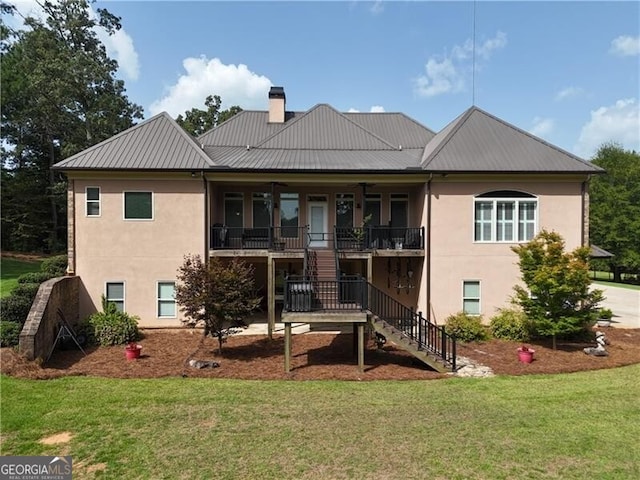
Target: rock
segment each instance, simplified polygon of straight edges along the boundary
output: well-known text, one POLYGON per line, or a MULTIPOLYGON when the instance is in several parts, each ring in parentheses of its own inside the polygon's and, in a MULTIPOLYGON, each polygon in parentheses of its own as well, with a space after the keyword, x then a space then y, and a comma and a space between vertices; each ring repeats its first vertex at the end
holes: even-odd
POLYGON ((220 366, 218 362, 213 361, 197 360, 193 360, 193 359, 189 361, 189 365, 192 367, 200 369, 205 368, 216 368, 220 366))

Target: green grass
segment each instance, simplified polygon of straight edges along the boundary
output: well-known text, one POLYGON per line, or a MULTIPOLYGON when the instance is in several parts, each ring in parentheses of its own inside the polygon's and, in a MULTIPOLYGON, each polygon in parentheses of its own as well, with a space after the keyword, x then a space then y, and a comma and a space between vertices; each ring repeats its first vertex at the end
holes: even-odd
MULTIPOLYGON (((609 286, 613 286, 635 290, 640 290, 640 285, 636 285, 628 283, 619 283, 613 281, 613 275, 611 272, 603 271, 591 271, 591 277, 594 283, 609 286)), ((622 279, 625 280, 625 275, 624 273, 622 279)))
POLYGON ((336 382, 332 381, 286 382, 167 378, 148 380, 125 380, 71 377, 39 382, 0 376, 2 455, 73 455, 74 478, 197 479, 399 479, 422 478, 447 479, 500 479, 523 478, 556 479, 640 479, 640 402, 640 365, 615 369, 550 376, 533 376, 425 381, 336 382), (39 442, 43 437, 67 431, 74 435, 68 444, 48 446, 39 442))
POLYGON ((4 257, 0 257, 0 298, 8 295, 17 284, 17 280, 19 276, 25 273, 40 271, 40 266, 43 261, 27 261, 4 257))
POLYGON ((636 285, 624 283, 617 283, 612 281, 600 280, 595 280, 591 283, 598 285, 616 287, 628 289, 633 290, 640 290, 640 285, 636 285))

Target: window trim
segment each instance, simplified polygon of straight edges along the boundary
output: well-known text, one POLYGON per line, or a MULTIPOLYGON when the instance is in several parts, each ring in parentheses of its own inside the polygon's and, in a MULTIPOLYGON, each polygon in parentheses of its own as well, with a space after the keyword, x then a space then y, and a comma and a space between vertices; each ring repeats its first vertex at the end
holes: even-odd
POLYGON ((175 292, 176 282, 172 280, 160 280, 156 282, 156 317, 160 319, 173 319, 177 318, 178 309, 177 308, 177 303, 175 297, 175 292), (173 284, 173 298, 169 299, 160 297, 160 284, 173 284), (172 300, 174 307, 174 315, 161 315, 160 308, 161 301, 167 303, 172 300))
POLYGON ((106 280, 104 286, 104 290, 103 290, 105 298, 108 302, 115 303, 115 301, 122 301, 122 311, 126 313, 126 282, 123 280, 106 280), (108 297, 108 284, 122 284, 123 296, 121 300, 117 299, 113 300, 108 297))
POLYGON ((123 190, 122 203, 122 212, 123 220, 128 221, 154 221, 155 217, 155 196, 153 190, 123 190), (147 193, 151 194, 151 218, 126 218, 126 193, 147 193))
POLYGON ((472 316, 478 316, 482 315, 482 284, 481 280, 477 279, 462 279, 462 311, 466 314, 472 316), (477 283, 478 287, 478 297, 465 297, 465 285, 469 283, 477 283), (465 310, 465 301, 477 301, 478 309, 478 313, 470 313, 465 310))
POLYGON ((538 231, 539 219, 539 198, 536 196, 527 192, 517 191, 490 191, 474 196, 472 207, 472 226, 471 230, 472 242, 478 244, 510 244, 527 243, 534 237, 538 231), (498 205, 499 203, 512 205, 513 209, 513 219, 509 222, 512 226, 512 240, 498 240, 498 205), (478 222, 477 211, 477 205, 480 203, 491 203, 491 209, 490 224, 491 228, 489 240, 480 239, 476 238, 476 226, 478 222), (525 224, 533 224, 533 233, 531 239, 520 238, 520 209, 522 204, 534 204, 535 206, 533 213, 534 217, 533 221, 529 220, 525 220, 525 224), (512 195, 499 196, 507 193, 512 195), (490 195, 493 193, 497 195, 490 195))
POLYGON ((97 186, 85 186, 85 217, 96 218, 101 217, 102 210, 101 207, 101 187, 97 186), (97 202, 98 206, 98 215, 89 214, 89 210, 88 208, 89 202, 93 203, 97 202), (98 189, 98 200, 88 200, 88 189, 98 189))

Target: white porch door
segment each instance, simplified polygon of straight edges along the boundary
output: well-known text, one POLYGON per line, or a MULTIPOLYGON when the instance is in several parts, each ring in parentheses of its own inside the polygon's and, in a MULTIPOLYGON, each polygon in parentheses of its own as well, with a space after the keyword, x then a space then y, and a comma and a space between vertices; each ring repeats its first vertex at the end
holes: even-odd
POLYGON ((309 248, 318 248, 327 247, 328 227, 328 206, 327 202, 320 202, 314 201, 308 203, 309 233, 309 248))

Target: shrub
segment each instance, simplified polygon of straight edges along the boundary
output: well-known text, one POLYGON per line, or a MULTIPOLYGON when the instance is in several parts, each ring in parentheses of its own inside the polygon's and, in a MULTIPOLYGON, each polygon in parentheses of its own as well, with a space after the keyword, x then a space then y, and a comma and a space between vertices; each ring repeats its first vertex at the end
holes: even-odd
POLYGON ((507 340, 520 341, 529 341, 530 337, 530 323, 525 313, 516 309, 499 309, 498 314, 491 318, 490 323, 490 330, 492 335, 496 338, 507 340))
POLYGON ((20 325, 23 325, 27 317, 34 299, 24 296, 16 296, 13 293, 7 297, 0 299, 0 304, 1 320, 4 321, 16 323, 20 325))
POLYGON ((11 292, 11 296, 19 297, 23 297, 27 298, 32 303, 38 291, 41 283, 19 283, 11 292))
POLYGON ((19 341, 19 337, 22 327, 20 324, 14 322, 6 321, 0 321, 0 347, 12 347, 18 345, 19 341))
POLYGON ((66 272, 68 262, 67 255, 59 255, 57 256, 49 257, 42 262, 40 270, 51 275, 51 278, 55 277, 64 276, 66 272))
POLYGON ((118 311, 116 305, 107 301, 103 294, 102 299, 102 305, 103 311, 95 313, 88 318, 88 322, 92 328, 91 335, 100 346, 121 345, 138 340, 140 336, 138 326, 139 317, 130 315, 125 312, 118 311))
POLYGON ((486 328, 482 323, 482 316, 472 316, 462 312, 460 312, 454 315, 450 315, 446 320, 445 331, 449 334, 454 335, 456 339, 465 342, 478 341, 487 339, 488 335, 487 334, 486 328))
POLYGON ((33 283, 41 283, 53 277, 48 273, 44 272, 31 272, 20 275, 17 280, 18 284, 33 283))

